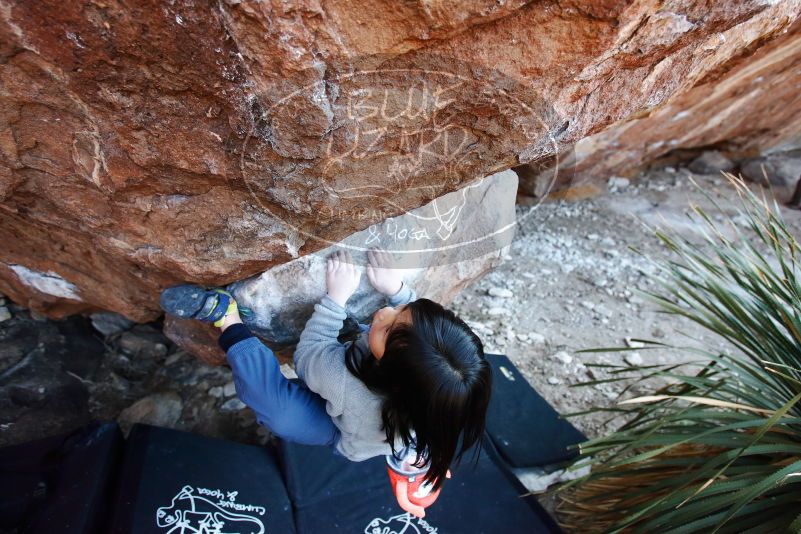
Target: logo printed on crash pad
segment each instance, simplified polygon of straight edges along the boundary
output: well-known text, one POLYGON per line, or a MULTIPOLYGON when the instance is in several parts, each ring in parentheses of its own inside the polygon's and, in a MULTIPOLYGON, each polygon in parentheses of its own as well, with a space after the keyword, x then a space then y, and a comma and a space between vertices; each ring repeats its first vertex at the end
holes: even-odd
POLYGON ((174 496, 170 505, 158 508, 156 512, 156 525, 166 529, 166 534, 264 534, 265 530, 262 520, 253 515, 235 512, 231 510, 252 512, 263 517, 267 511, 264 507, 238 503, 235 501, 238 491, 224 493, 220 490, 213 490, 186 485, 174 496))
POLYGON ((409 513, 405 513, 385 519, 376 518, 371 521, 364 530, 364 534, 437 534, 439 530, 423 519, 413 516, 409 513))

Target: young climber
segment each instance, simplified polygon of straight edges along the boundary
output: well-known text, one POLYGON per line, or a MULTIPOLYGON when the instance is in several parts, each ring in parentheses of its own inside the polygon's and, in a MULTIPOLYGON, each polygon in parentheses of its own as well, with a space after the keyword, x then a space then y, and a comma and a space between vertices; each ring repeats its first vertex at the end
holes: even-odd
MULTIPOLYGON (((219 290, 206 291, 196 286, 180 286, 163 291, 161 302, 166 312, 212 322, 223 330, 218 342, 226 352, 239 398, 256 412, 258 422, 283 439, 305 444, 333 446, 336 452, 353 461, 394 454, 411 444, 417 452, 416 466, 427 467, 426 479, 436 492, 444 483, 449 467, 481 440, 491 388, 491 372, 478 337, 452 312, 428 299, 415 299, 415 292, 402 282, 401 271, 392 268, 391 257, 386 251, 369 251, 366 273, 372 286, 388 298, 389 306, 375 312, 370 326, 360 325, 361 334, 354 342, 340 343, 337 339, 346 317, 346 302, 359 286, 360 272, 348 253, 338 251, 326 260, 326 295, 316 306, 304 329, 294 354, 295 370, 305 386, 285 379, 272 352, 253 336, 241 320, 235 300, 227 293, 219 290)), ((402 503, 406 510, 421 516, 423 509, 402 503)))

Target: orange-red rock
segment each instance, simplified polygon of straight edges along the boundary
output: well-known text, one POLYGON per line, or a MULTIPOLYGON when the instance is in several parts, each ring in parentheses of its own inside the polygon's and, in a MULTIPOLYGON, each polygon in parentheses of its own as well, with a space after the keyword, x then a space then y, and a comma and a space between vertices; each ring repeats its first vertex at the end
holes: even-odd
POLYGON ((654 110, 639 117, 620 121, 598 133, 584 138, 561 154, 559 166, 560 182, 552 185, 553 168, 548 161, 536 166, 528 165, 520 169, 522 190, 535 195, 550 185, 551 196, 581 196, 583 192, 597 195, 599 185, 604 189, 606 180, 614 175, 632 176, 643 167, 662 157, 687 158, 687 151, 715 148, 735 159, 747 158, 761 153, 794 149, 801 145, 801 19, 782 19, 793 24, 777 27, 771 12, 764 12, 758 16, 711 37, 699 45, 694 54, 694 64, 689 72, 681 68, 679 72, 686 78, 675 92, 654 110), (717 69, 707 69, 703 63, 719 62, 717 69))
MULTIPOLYGON (((158 316, 158 290, 176 282, 229 283, 323 247, 375 221, 418 206, 477 177, 532 160, 541 161, 616 123, 639 117, 660 124, 676 114, 664 111, 667 104, 698 110, 693 124, 709 124, 721 108, 774 131, 775 142, 795 131, 763 117, 776 112, 789 121, 798 119, 786 109, 798 95, 785 90, 773 109, 756 95, 750 107, 715 106, 718 93, 693 92, 695 88, 715 89, 714 79, 732 96, 756 90, 746 70, 751 58, 784 55, 771 64, 797 62, 797 47, 784 31, 799 19, 800 1, 682 1, 668 5, 654 0, 478 1, 407 2, 231 1, 207 2, 38 0, 34 2, 0 1, 0 291, 17 301, 54 316, 97 309, 114 310, 140 322, 158 316), (372 196, 350 194, 374 187, 372 196)), ((654 153, 637 148, 621 155, 612 141, 602 156, 622 164, 654 153)), ((643 137, 644 127, 623 144, 669 142, 675 137, 666 130, 655 139, 643 137)), ((789 89, 793 73, 789 69, 781 86, 789 89)))

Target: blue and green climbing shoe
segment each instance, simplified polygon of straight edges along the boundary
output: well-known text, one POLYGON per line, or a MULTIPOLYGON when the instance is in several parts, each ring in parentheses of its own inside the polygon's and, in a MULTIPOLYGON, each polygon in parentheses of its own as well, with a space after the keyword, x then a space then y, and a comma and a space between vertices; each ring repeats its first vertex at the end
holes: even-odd
POLYGON ((212 322, 216 326, 221 326, 225 316, 237 309, 237 304, 232 295, 226 291, 219 289, 208 289, 195 285, 187 284, 168 288, 163 291, 160 297, 161 308, 167 313, 185 319, 194 319, 206 322, 212 322))

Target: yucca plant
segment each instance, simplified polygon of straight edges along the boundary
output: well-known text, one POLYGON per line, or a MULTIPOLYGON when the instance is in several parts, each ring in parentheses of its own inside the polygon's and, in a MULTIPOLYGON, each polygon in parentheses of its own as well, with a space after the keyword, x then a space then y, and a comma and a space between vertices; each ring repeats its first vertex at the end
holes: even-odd
POLYGON ((605 366, 611 377, 604 381, 630 380, 642 390, 662 378, 652 395, 624 399, 615 407, 598 409, 626 419, 617 432, 582 443, 575 467, 591 466, 591 473, 560 488, 558 514, 563 527, 572 532, 642 532, 646 533, 741 532, 801 532, 801 287, 797 261, 799 244, 786 225, 775 202, 759 198, 734 176, 726 175, 742 201, 737 221, 748 221, 743 230, 728 216, 719 224, 700 207, 693 210, 704 230, 702 244, 663 230, 655 233, 669 251, 668 257, 654 260, 660 268, 658 289, 647 296, 664 312, 692 321, 714 335, 685 348, 643 340, 648 351, 683 350, 692 354, 693 362, 679 365, 605 366), (721 337, 729 347, 720 349, 721 337))

